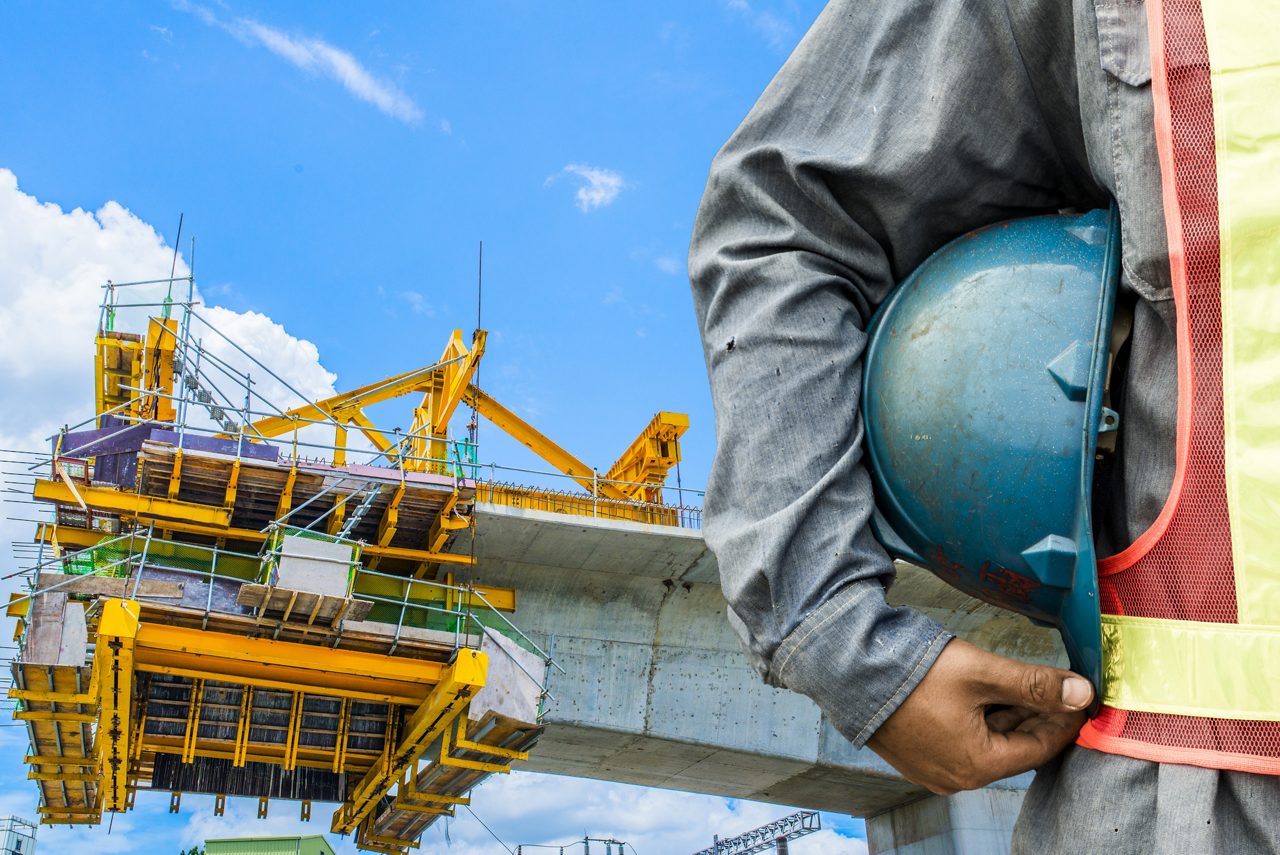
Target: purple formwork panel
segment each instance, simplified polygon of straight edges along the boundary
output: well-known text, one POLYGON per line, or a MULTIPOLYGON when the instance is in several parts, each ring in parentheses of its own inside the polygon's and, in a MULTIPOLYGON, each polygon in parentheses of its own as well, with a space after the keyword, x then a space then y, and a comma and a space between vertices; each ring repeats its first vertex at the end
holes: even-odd
POLYGON ((276 462, 280 455, 279 448, 273 445, 252 442, 245 438, 239 440, 202 436, 186 433, 180 437, 177 431, 143 424, 130 426, 127 421, 111 415, 102 417, 102 428, 67 433, 59 444, 57 436, 51 440, 51 452, 66 457, 96 457, 94 481, 132 489, 136 480, 138 454, 144 442, 151 441, 178 446, 180 441, 183 449, 236 456, 239 444, 239 456, 246 458, 276 462))

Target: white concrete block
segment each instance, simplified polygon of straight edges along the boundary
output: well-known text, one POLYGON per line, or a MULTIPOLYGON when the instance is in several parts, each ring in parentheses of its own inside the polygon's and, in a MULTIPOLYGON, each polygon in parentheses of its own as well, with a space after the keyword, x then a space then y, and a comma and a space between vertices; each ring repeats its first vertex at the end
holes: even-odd
POLYGON ((277 578, 274 584, 282 588, 337 597, 346 597, 354 548, 349 544, 286 534, 283 538, 277 578))

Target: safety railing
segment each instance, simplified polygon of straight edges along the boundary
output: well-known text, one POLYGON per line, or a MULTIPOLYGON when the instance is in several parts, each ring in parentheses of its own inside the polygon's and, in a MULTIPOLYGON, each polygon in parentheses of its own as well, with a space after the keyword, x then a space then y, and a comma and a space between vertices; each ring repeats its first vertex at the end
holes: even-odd
MULTIPOLYGON (((173 541, 157 537, 154 526, 103 539, 99 544, 45 559, 32 568, 28 592, 11 600, 9 606, 69 587, 87 576, 127 579, 126 591, 129 598, 164 605, 177 605, 201 615, 204 629, 216 615, 243 617, 250 612, 236 603, 232 592, 238 583, 268 584, 284 550, 280 538, 272 537, 258 553, 246 553, 210 545, 173 541), (171 595, 151 594, 144 581, 173 581, 175 576, 202 583, 176 601, 171 595), (36 588, 41 572, 63 573, 70 577, 36 588)), ((546 680, 551 668, 563 670, 548 653, 474 587, 382 573, 345 558, 328 559, 307 554, 307 560, 337 561, 351 570, 346 590, 334 594, 370 603, 369 613, 363 620, 388 626, 389 654, 393 654, 407 638, 406 629, 433 630, 432 641, 453 649, 480 647, 485 629, 500 633, 540 658, 548 669, 545 675, 530 674, 518 660, 512 660, 537 684, 544 697, 550 697, 546 680)), ((334 628, 333 646, 340 644, 344 627, 340 621, 334 628)), ((324 539, 349 544, 357 555, 360 543, 324 535, 324 539)))

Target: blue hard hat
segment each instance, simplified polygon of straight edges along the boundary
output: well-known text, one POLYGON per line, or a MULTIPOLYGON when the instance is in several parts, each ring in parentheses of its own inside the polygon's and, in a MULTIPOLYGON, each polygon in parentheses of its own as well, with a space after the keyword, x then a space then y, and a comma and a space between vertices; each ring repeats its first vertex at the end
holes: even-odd
POLYGON ((1103 403, 1119 264, 1119 220, 1113 208, 1080 215, 1041 216, 1000 223, 959 237, 933 254, 892 293, 872 319, 866 353, 863 403, 867 456, 877 500, 872 528, 891 554, 926 568, 965 593, 1060 629, 1073 669, 1089 678, 1100 691, 1100 620, 1091 516, 1092 481, 1098 434, 1118 427, 1118 416, 1103 403))

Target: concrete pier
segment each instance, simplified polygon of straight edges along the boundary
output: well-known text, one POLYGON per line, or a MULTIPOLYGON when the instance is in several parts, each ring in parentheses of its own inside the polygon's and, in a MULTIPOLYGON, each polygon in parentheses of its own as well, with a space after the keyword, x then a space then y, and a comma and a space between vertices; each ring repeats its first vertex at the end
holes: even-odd
POLYGON ((1000 786, 956 794, 948 797, 932 796, 908 803, 866 820, 869 855, 1009 855, 1011 835, 1025 792, 1018 784, 1029 784, 1029 776, 1019 776, 1028 780, 1015 779, 1000 786))
MULTIPOLYGON (((553 675, 546 733, 524 769, 764 801, 872 818, 887 852, 924 853, 1001 851, 970 846, 980 831, 1000 832, 1006 841, 1025 779, 940 804, 925 791, 903 780, 872 752, 853 748, 805 697, 764 685, 748 664, 727 622, 714 559, 697 531, 479 504, 475 531, 478 580, 518 590, 517 624, 540 644, 550 648, 567 673, 553 675), (936 840, 953 848, 903 848, 936 840), (940 829, 931 837, 913 829, 940 829)), ((889 599, 919 607, 962 637, 994 651, 1029 661, 1060 664, 1066 661, 1056 633, 956 592, 924 571, 904 565, 889 599)), ((464 534, 450 548, 470 552, 470 538, 464 534)))

